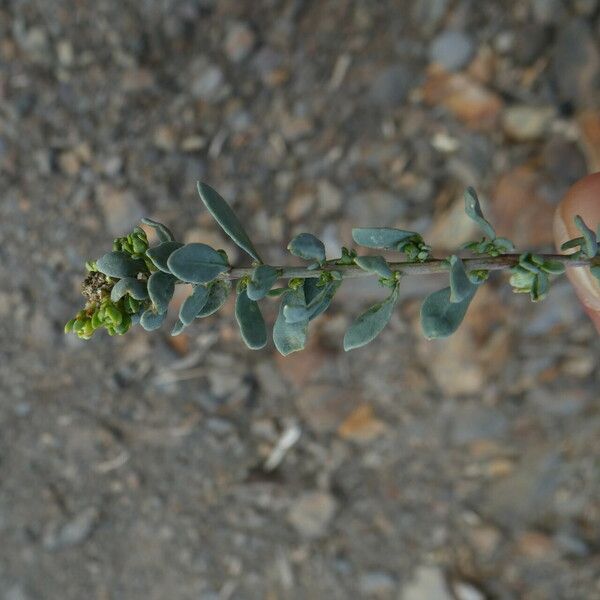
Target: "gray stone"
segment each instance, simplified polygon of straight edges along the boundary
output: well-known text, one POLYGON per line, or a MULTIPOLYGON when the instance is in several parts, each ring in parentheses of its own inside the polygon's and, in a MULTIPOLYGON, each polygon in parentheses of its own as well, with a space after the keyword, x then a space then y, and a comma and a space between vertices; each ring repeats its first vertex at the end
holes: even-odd
POLYGON ((366 596, 373 596, 377 597, 388 596, 393 593, 397 587, 397 583, 393 577, 387 573, 379 571, 365 573, 361 576, 359 582, 359 588, 362 594, 366 596))
POLYGON ((225 42, 225 51, 229 59, 235 63, 240 62, 248 56, 255 44, 255 35, 251 28, 244 23, 235 23, 228 31, 225 42))
POLYGON ((429 567, 423 566, 418 568, 412 581, 405 587, 401 596, 402 600, 453 600, 447 588, 442 571, 435 567, 429 567))
POLYGON ((404 65, 399 64, 387 68, 380 72, 375 78, 371 86, 369 97, 372 103, 383 108, 393 108, 403 103, 412 87, 416 84, 414 77, 409 68, 404 65))
POLYGON ((584 19, 573 19, 560 30, 556 43, 553 62, 553 69, 561 101, 569 101, 578 107, 596 105, 600 95, 600 52, 589 25, 584 19))
POLYGON ((441 22, 447 11, 449 4, 449 0, 420 0, 412 3, 411 16, 414 22, 422 29, 424 33, 429 34, 435 30, 441 22))
POLYGON ((457 444, 464 444, 483 439, 495 439, 504 436, 508 429, 508 421, 501 412, 496 409, 475 405, 471 406, 459 407, 454 414, 452 432, 452 441, 457 444))
POLYGON ((201 71, 199 75, 191 82, 191 89, 192 93, 195 97, 208 102, 216 100, 220 97, 224 83, 224 77, 223 73, 219 67, 215 65, 206 65, 201 71))
POLYGON ((291 507, 288 515, 288 519, 290 523, 297 531, 302 536, 308 538, 315 538, 322 537, 326 532, 335 514, 337 507, 337 502, 330 494, 323 492, 315 491, 302 494, 294 503, 291 507))
POLYGON ((440 65, 445 69, 449 71, 454 71, 459 70, 466 66, 473 56, 474 52, 474 45, 471 38, 463 32, 457 31, 445 31, 436 37, 432 42, 430 49, 430 60, 440 65))
POLYGON ((532 0, 532 9, 534 17, 538 22, 545 24, 556 23, 564 16, 564 9, 562 0, 532 0))
POLYGON ((127 190, 117 189, 112 186, 102 184, 97 189, 96 198, 105 220, 106 225, 111 235, 116 236, 122 235, 132 230, 139 222, 145 214, 145 210, 132 190, 127 190))
POLYGON ((540 138, 548 131, 555 114, 554 108, 550 107, 533 106, 517 104, 508 107, 504 112, 502 118, 502 123, 505 133, 515 140, 524 142, 533 141, 540 138))
POLYGON ((57 529, 52 526, 44 537, 43 544, 46 549, 52 550, 79 545, 85 541, 91 534, 99 518, 99 513, 96 507, 88 507, 77 514, 70 520, 57 529))

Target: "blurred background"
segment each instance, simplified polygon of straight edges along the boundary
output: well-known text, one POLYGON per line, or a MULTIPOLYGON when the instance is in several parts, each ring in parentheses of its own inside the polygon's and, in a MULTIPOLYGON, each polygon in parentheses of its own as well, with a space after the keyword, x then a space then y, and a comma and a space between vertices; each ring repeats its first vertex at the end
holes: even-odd
MULTIPOLYGON (((325 239, 330 257, 351 242, 350 227, 393 225, 422 232, 440 256, 479 235, 463 212, 462 191, 475 185, 497 230, 523 248, 552 252, 551 220, 555 205, 573 181, 600 168, 600 3, 596 0, 379 0, 267 0, 254 2, 198 0, 2 0, 0 15, 0 599, 196 600, 389 598, 403 600, 600 599, 600 430, 598 361, 600 345, 564 277, 555 282, 547 299, 538 305, 511 293, 505 275, 495 274, 477 296, 461 329, 447 341, 425 342, 417 317, 422 297, 444 284, 438 276, 408 278, 391 324, 371 346, 344 354, 342 332, 363 308, 383 295, 375 282, 344 285, 330 311, 311 325, 309 349, 285 359, 270 345, 260 353, 244 349, 231 307, 171 339, 169 326, 149 335, 137 329, 118 339, 99 334, 87 343, 62 334, 62 326, 84 302, 79 290, 85 260, 98 257, 145 214, 166 223, 185 241, 202 241, 229 250, 232 262, 246 263, 203 209, 195 191, 195 180, 204 179, 232 203, 263 255, 275 264, 290 261, 283 249, 294 234, 307 230, 325 239)), ((263 302, 268 322, 274 321, 276 302, 263 302)))

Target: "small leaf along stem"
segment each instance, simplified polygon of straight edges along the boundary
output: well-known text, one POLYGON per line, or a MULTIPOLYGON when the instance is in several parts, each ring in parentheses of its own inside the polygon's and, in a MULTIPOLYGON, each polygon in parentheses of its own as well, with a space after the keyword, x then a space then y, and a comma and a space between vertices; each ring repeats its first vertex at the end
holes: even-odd
MULTIPOLYGON (((299 266, 274 266, 278 270, 280 279, 303 278, 319 278, 322 272, 338 271, 344 279, 372 276, 376 273, 366 271, 355 265, 340 265, 329 263, 318 269, 309 269, 299 266)), ((441 273, 446 273, 448 269, 446 259, 431 259, 423 262, 389 262, 389 268, 403 275, 421 275, 441 273)), ((467 271, 476 270, 503 270, 511 268, 518 264, 520 254, 505 254, 495 257, 462 258, 463 262, 467 271)), ((574 260, 567 255, 553 254, 538 254, 541 258, 559 262, 566 267, 594 266, 600 264, 600 259, 578 259, 574 260)), ((236 280, 251 275, 256 267, 234 267, 229 270, 220 274, 219 279, 236 280)))

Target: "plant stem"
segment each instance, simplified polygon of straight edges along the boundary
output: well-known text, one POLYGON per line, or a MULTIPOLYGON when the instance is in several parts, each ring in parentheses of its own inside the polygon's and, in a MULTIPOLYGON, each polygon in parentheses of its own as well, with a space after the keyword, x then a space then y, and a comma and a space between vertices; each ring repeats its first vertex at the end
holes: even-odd
MULTIPOLYGON (((338 265, 329 263, 325 267, 312 270, 298 266, 282 266, 274 267, 282 271, 280 279, 301 278, 312 278, 319 277, 323 271, 338 271, 344 279, 371 276, 375 275, 375 273, 365 271, 356 265, 338 265)), ((496 257, 463 258, 463 262, 467 271, 476 270, 502 270, 515 266, 518 262, 520 254, 506 254, 496 257)), ((424 262, 400 262, 388 263, 391 269, 404 275, 413 274, 419 275, 440 273, 448 271, 448 266, 444 259, 431 259, 424 262)), ((584 259, 572 260, 569 255, 555 254, 537 254, 542 258, 559 262, 568 267, 588 266, 599 263, 598 259, 584 259)), ((229 271, 221 274, 219 278, 233 280, 252 275, 254 267, 243 268, 234 267, 229 271)))

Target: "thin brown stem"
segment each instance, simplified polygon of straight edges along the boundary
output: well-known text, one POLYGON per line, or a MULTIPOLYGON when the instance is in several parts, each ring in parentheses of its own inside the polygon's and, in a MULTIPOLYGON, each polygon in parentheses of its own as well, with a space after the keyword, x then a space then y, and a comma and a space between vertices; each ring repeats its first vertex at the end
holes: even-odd
MULTIPOLYGON (((356 265, 344 265, 328 264, 322 268, 312 270, 298 266, 275 266, 281 272, 280 279, 303 278, 312 278, 319 277, 323 271, 336 271, 340 273, 343 279, 372 276, 375 274, 365 271, 356 265)), ((388 263, 391 269, 403 275, 418 275, 448 272, 448 266, 444 259, 431 259, 424 262, 398 262, 388 263)), ((502 270, 515 266, 518 262, 519 254, 506 254, 496 257, 463 258, 463 262, 467 271, 478 270, 502 270)), ((568 255, 554 254, 538 254, 542 258, 559 262, 566 267, 573 267, 588 266, 592 264, 598 264, 598 259, 583 259, 573 260, 568 255)), ((254 267, 243 268, 235 267, 226 272, 221 274, 219 278, 233 280, 252 275, 254 267)))

